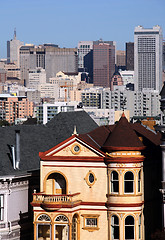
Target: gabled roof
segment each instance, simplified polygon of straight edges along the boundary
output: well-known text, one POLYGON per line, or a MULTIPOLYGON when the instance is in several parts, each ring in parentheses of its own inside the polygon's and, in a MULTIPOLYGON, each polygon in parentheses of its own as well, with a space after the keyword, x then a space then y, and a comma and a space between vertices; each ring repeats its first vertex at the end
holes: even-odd
POLYGON ((157 146, 161 144, 161 134, 159 132, 157 133, 148 129, 139 123, 137 122, 135 123, 131 123, 131 126, 134 130, 138 136, 140 136, 144 137, 150 141, 152 143, 157 146))
POLYGON ((100 150, 106 140, 111 131, 109 130, 107 126, 99 126, 101 127, 97 128, 90 132, 89 133, 80 135, 81 138, 89 143, 93 146, 99 148, 100 150))
POLYGON ((116 149, 120 150, 129 149, 135 150, 144 148, 144 145, 139 138, 140 137, 147 139, 150 143, 156 146, 159 146, 161 142, 160 139, 161 139, 161 135, 160 134, 145 128, 144 126, 138 123, 129 123, 125 117, 124 115, 123 115, 118 123, 114 124, 115 125, 103 126, 99 127, 90 132, 86 134, 81 134, 81 138, 88 142, 93 146, 104 151, 106 151, 109 149, 116 149))
POLYGON ((73 132, 75 124, 77 127, 77 133, 85 133, 90 131, 94 129, 99 126, 89 116, 86 112, 82 111, 80 112, 67 112, 60 114, 56 115, 54 119, 46 125, 22 125, 12 126, 0 127, 0 176, 9 175, 18 175, 24 172, 39 169, 40 163, 39 152, 44 152, 50 149, 71 136, 73 132), (15 130, 20 130, 20 153, 21 157, 20 164, 20 169, 16 170, 13 169, 11 150, 9 146, 11 145, 15 145, 15 130))
POLYGON ((90 132, 90 131, 96 129, 94 128, 98 128, 98 126, 94 120, 84 111, 73 111, 75 112, 70 112, 64 113, 66 112, 61 112, 53 119, 47 123, 47 126, 57 133, 58 133, 58 136, 61 136, 62 141, 71 136, 73 132, 74 128, 75 125, 76 127, 78 135, 79 134, 90 132), (68 137, 65 136, 67 135, 68 137))
POLYGON ((70 145, 71 147, 73 143, 78 143, 82 146, 85 146, 86 148, 87 149, 96 154, 93 156, 90 155, 90 160, 93 161, 93 160, 97 161, 99 160, 95 158, 101 157, 101 161, 105 161, 102 158, 106 156, 106 154, 97 148, 93 146, 87 142, 82 139, 79 135, 75 134, 73 135, 57 145, 47 151, 43 152, 40 152, 39 155, 41 159, 42 160, 46 160, 67 161, 85 161, 86 157, 88 160, 89 158, 88 152, 86 156, 85 155, 81 156, 81 154, 77 155, 75 155, 71 153, 71 155, 64 156, 62 152, 62 155, 59 155, 59 154, 56 156, 57 153, 59 153, 61 154, 62 150, 69 147, 70 145), (59 157, 60 156, 62 156, 62 159, 59 157))

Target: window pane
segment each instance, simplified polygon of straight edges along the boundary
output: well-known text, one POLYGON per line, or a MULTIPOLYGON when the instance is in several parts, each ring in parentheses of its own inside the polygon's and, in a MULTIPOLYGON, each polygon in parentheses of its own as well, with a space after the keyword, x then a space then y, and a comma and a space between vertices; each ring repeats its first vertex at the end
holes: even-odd
POLYGON ((142 191, 141 190, 141 171, 139 171, 138 176, 138 192, 142 191))
POLYGON ((94 182, 94 176, 91 172, 89 175, 89 182, 92 183, 94 182))
POLYGON ((39 223, 38 228, 38 240, 46 240, 44 239, 48 240, 52 239, 49 237, 51 236, 50 233, 51 232, 50 229, 50 225, 40 225, 39 223))
POLYGON ((125 175, 125 180, 134 180, 134 176, 132 172, 126 172, 125 175))
POLYGON ((141 239, 141 214, 139 217, 139 239, 141 239))
POLYGON ((97 227, 97 218, 86 218, 86 226, 89 227, 97 227))
POLYGON ((111 174, 112 176, 113 181, 114 180, 118 180, 118 173, 115 171, 114 170, 111 174))
POLYGON ((72 222, 72 240, 77 240, 77 220, 78 222, 77 216, 74 215, 72 222))
POLYGON ((111 174, 111 192, 119 192, 119 186, 118 173, 115 171, 114 170, 111 174))
POLYGON ((130 239, 134 239, 134 218, 131 216, 127 216, 125 220, 125 240, 130 239))
POLYGON ((125 181, 125 193, 132 193, 133 191, 133 182, 129 181, 125 181))
POLYGON ((131 172, 126 172, 124 176, 124 192, 127 193, 133 193, 134 191, 134 174, 131 172))
POLYGON ((115 215, 113 215, 111 219, 111 229, 112 239, 119 239, 119 220, 117 216, 115 215))
POLYGON ((0 195, 0 221, 2 221, 4 217, 4 195, 0 195))
POLYGON ((128 226, 130 227, 126 226, 125 227, 125 238, 126 240, 129 239, 134 239, 134 226, 128 226))
POLYGON ((134 225, 134 218, 131 216, 127 216, 125 220, 125 225, 134 225))

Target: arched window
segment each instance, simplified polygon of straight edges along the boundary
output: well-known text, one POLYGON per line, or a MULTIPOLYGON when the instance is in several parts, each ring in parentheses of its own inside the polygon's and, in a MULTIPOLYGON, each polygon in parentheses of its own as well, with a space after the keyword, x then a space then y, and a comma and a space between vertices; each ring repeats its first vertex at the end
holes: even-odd
POLYGON ((141 239, 141 214, 139 217, 139 240, 141 239))
POLYGON ((46 240, 44 239, 50 240, 51 238, 51 220, 49 216, 45 214, 43 214, 39 216, 37 222, 38 220, 37 227, 37 240, 46 240))
POLYGON ((78 240, 78 217, 76 213, 73 217, 72 222, 72 240, 78 240))
POLYGON ((38 217, 38 221, 44 222, 42 221, 46 222, 50 222, 51 221, 50 217, 46 214, 43 214, 38 217))
POLYGON ((55 220, 55 227, 54 231, 55 233, 55 237, 52 239, 69 239, 69 224, 68 226, 69 221, 67 217, 64 215, 59 215, 55 218, 54 222, 55 220))
POLYGON ((124 178, 124 193, 133 193, 134 191, 134 174, 131 172, 129 171, 125 173, 124 178))
POLYGON ((111 218, 111 239, 119 239, 119 220, 117 216, 115 215, 114 214, 111 218))
POLYGON ((112 171, 111 174, 111 193, 118 193, 119 191, 119 182, 118 173, 116 171, 112 171))
POLYGON ((46 181, 46 193, 49 194, 66 194, 66 181, 64 177, 59 173, 53 173, 49 175, 46 181))
POLYGON ((62 215, 58 215, 55 219, 56 222, 59 222, 68 223, 68 218, 66 216, 62 215))
POLYGON ((138 192, 141 192, 141 169, 138 174, 138 192))
POLYGON ((127 216, 125 219, 125 240, 130 240, 128 239, 134 240, 134 217, 132 216, 127 216))

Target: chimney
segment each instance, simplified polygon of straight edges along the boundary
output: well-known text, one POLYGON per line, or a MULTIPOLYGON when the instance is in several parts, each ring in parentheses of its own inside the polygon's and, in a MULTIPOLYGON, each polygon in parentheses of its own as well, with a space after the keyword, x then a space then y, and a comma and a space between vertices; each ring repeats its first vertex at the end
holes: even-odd
POLYGON ((20 159, 20 130, 15 130, 16 144, 16 168, 19 169, 20 159))
POLYGON ((10 145, 12 153, 13 167, 15 169, 16 169, 16 165, 15 156, 15 149, 14 145, 10 145))

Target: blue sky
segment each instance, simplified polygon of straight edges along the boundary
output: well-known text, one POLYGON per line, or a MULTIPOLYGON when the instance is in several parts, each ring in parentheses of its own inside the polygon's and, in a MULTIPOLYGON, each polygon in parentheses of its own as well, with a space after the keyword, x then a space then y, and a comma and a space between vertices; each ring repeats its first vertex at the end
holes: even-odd
POLYGON ((14 27, 17 31, 17 38, 25 43, 41 44, 44 43, 53 43, 57 44, 61 47, 76 47, 79 40, 97 40, 101 38, 104 40, 114 40, 117 44, 117 49, 125 50, 125 42, 133 41, 133 34, 135 26, 142 25, 147 28, 158 24, 162 27, 165 37, 165 0, 82 0, 84 1, 75 0, 0 0, 0 58, 6 57, 6 41, 13 38, 14 27))

